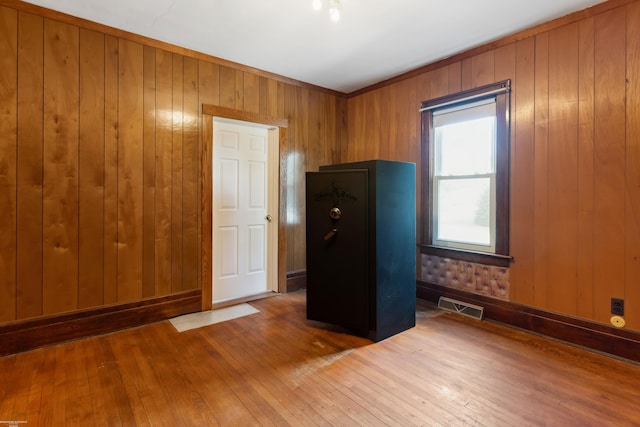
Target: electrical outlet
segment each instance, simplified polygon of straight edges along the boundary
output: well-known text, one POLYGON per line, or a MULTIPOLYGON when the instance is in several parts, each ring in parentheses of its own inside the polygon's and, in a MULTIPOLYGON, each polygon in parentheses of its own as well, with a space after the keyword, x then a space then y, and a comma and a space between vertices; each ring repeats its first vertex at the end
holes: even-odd
POLYGON ((622 316, 624 315, 624 301, 623 299, 615 298, 611 298, 611 314, 622 316))

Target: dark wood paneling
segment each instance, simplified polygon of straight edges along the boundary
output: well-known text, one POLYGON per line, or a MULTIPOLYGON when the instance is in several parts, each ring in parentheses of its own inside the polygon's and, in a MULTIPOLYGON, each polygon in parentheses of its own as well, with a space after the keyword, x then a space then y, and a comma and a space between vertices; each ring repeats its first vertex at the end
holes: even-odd
MULTIPOLYGON (((627 82, 626 107, 626 128, 625 177, 627 189, 625 196, 625 298, 626 307, 625 316, 630 326, 640 330, 640 224, 638 220, 640 216, 640 79, 636 77, 627 82)), ((626 48, 627 75, 640 76, 640 32, 635 29, 640 21, 640 1, 627 6, 627 20, 626 27, 627 31, 626 48)))
POLYGON ((156 241, 155 256, 155 283, 156 295, 168 295, 171 291, 171 258, 172 250, 171 229, 172 147, 172 134, 173 116, 172 112, 173 76, 173 58, 171 53, 161 50, 156 50, 156 59, 156 137, 155 148, 156 152, 155 177, 155 237, 156 241))
POLYGON ((155 41, 20 2, 1 0, 0 55, 4 71, 0 77, 1 107, 0 185, 2 198, 0 256, 0 323, 165 295, 188 289, 210 288, 211 280, 205 276, 207 252, 202 234, 207 212, 205 193, 210 192, 210 181, 201 186, 202 168, 211 152, 201 137, 211 137, 210 130, 202 129, 201 105, 226 105, 250 122, 262 117, 278 117, 293 124, 293 131, 280 130, 280 178, 288 183, 281 188, 280 226, 281 232, 279 268, 280 282, 284 283, 287 270, 304 264, 304 220, 287 225, 288 214, 299 215, 305 187, 297 184, 308 167, 328 163, 346 135, 346 99, 331 91, 310 86, 155 41))
POLYGON ((511 298, 526 304, 533 304, 534 250, 534 230, 531 226, 534 220, 534 164, 531 160, 535 158, 534 130, 535 98, 534 74, 535 50, 535 40, 532 38, 516 43, 516 68, 514 81, 519 83, 512 93, 512 117, 515 122, 512 126, 514 134, 511 144, 511 210, 510 249, 515 262, 511 264, 510 272, 511 288, 511 298))
POLYGON ((80 29, 80 93, 79 142, 79 234, 78 309, 103 305, 104 253, 103 237, 104 233, 104 154, 105 80, 104 76, 105 46, 105 38, 103 34, 88 30, 80 29))
POLYGON ((17 96, 18 81, 17 74, 18 64, 17 11, 0 6, 0 66, 2 70, 0 74, 0 142, 0 171, 0 203, 2 207, 0 211, 0 262, 0 322, 14 319, 16 314, 16 207, 17 203, 16 194, 17 110, 17 96))
MULTIPOLYGON (((18 73, 21 77, 18 81, 18 117, 17 164, 18 173, 17 204, 17 294, 16 320, 42 315, 43 245, 43 213, 42 209, 43 195, 43 82, 44 78, 43 47, 44 19, 21 11, 18 15, 18 73)), ((2 70, 9 70, 4 65, 2 70)))
POLYGON ((44 29, 44 162, 43 239, 43 314, 51 314, 76 309, 78 305, 78 154, 79 57, 79 28, 45 18, 44 29))
POLYGON ((250 73, 243 73, 243 105, 242 110, 250 112, 258 113, 260 109, 260 77, 254 74, 250 73))
POLYGON ((349 143, 339 147, 341 161, 363 160, 372 154, 380 154, 390 159, 409 161, 418 160, 420 128, 414 120, 419 116, 413 103, 505 78, 512 78, 511 139, 511 242, 510 299, 515 302, 607 324, 610 319, 610 298, 625 298, 627 328, 640 331, 640 321, 635 309, 640 303, 640 293, 636 284, 640 275, 640 254, 637 222, 638 202, 638 163, 635 82, 638 78, 638 41, 634 31, 640 21, 637 1, 611 1, 472 50, 349 95, 348 101, 349 143), (397 139, 385 146, 375 138, 387 133, 392 125, 397 139), (394 99, 395 108, 387 106, 394 99))
POLYGON ((213 148, 213 116, 208 114, 203 114, 202 121, 202 148, 200 160, 200 180, 201 184, 200 191, 200 225, 201 241, 200 274, 202 286, 202 310, 207 310, 211 308, 212 302, 212 254, 212 223, 213 197, 211 189, 213 188, 212 176, 213 148))
POLYGON ((549 118, 547 154, 547 192, 548 220, 546 230, 548 247, 547 251, 548 281, 547 304, 543 307, 573 315, 577 314, 577 250, 578 224, 575 218, 578 204, 577 161, 578 83, 576 76, 579 69, 578 43, 579 39, 579 24, 572 24, 549 32, 549 118))
POLYGON ((594 85, 595 72, 594 67, 594 18, 588 18, 580 23, 578 87, 579 92, 578 119, 578 150, 577 157, 578 177, 578 191, 577 223, 578 227, 577 256, 577 315, 586 318, 593 318, 594 312, 593 302, 594 294, 594 206, 595 202, 594 194, 594 85))
POLYGON ((156 180, 156 120, 157 116, 156 105, 156 49, 144 45, 143 56, 143 103, 143 175, 143 226, 142 293, 143 297, 149 297, 155 295, 155 236, 155 217, 156 209, 155 202, 156 194, 155 190, 156 180))
POLYGON ((118 115, 119 127, 118 150, 118 273, 118 291, 117 298, 119 302, 136 300, 142 297, 143 220, 143 113, 144 109, 143 96, 143 45, 125 40, 119 40, 119 74, 118 115))
POLYGON ((105 61, 105 127, 104 150, 105 154, 104 177, 104 277, 104 304, 116 303, 118 298, 117 292, 118 282, 118 177, 117 171, 118 161, 118 140, 119 136, 118 105, 119 55, 118 38, 106 36, 105 61))
POLYGON ((182 193, 183 213, 182 218, 183 222, 182 235, 183 233, 182 274, 183 289, 187 290, 199 288, 200 243, 198 225, 199 217, 200 173, 199 156, 201 151, 199 133, 198 72, 198 61, 191 58, 184 58, 184 70, 183 127, 183 157, 182 161, 183 180, 182 193))
POLYGON ((223 66, 219 66, 219 105, 228 108, 236 109, 235 99, 236 87, 235 70, 229 67, 223 66))
POLYGON ((171 292, 177 292, 183 289, 182 279, 183 245, 183 132, 183 124, 184 112, 183 108, 184 88, 184 59, 181 55, 173 54, 172 109, 171 170, 171 210, 170 214, 171 220, 170 234, 171 238, 171 292))
POLYGON ((546 308, 548 301, 548 236, 547 232, 549 223, 548 190, 548 149, 549 127, 549 53, 549 33, 544 33, 535 37, 535 48, 534 83, 535 89, 534 138, 534 158, 533 158, 535 174, 533 178, 534 196, 533 224, 527 224, 534 229, 535 238, 534 242, 534 255, 533 260, 535 267, 533 274, 533 305, 546 308))
MULTIPOLYGON (((595 17, 595 66, 594 155, 594 197, 596 201, 594 213, 594 319, 606 323, 610 317, 610 297, 624 298, 624 277, 625 269, 624 244, 625 226, 625 124, 626 120, 625 103, 626 76, 625 27, 625 8, 618 8, 595 17)), ((640 324, 634 327, 640 330, 640 324)))

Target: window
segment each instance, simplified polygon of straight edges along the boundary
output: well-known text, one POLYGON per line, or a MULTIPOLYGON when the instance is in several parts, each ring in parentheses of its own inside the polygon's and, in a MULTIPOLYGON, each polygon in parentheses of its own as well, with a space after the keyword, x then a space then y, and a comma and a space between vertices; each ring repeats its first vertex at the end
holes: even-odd
POLYGON ((423 252, 475 261, 495 263, 503 265, 508 254, 509 206, 508 200, 509 170, 509 80, 499 83, 445 97, 423 102, 421 111, 423 123, 423 209, 423 252))

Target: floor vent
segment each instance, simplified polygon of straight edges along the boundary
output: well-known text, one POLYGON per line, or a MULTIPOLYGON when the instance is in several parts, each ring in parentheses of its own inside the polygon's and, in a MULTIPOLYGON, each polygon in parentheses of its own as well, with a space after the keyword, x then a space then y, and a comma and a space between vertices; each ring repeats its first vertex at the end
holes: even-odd
POLYGON ((461 314, 478 320, 482 320, 483 314, 483 307, 478 306, 460 301, 445 297, 440 296, 438 304, 438 308, 455 313, 461 314))

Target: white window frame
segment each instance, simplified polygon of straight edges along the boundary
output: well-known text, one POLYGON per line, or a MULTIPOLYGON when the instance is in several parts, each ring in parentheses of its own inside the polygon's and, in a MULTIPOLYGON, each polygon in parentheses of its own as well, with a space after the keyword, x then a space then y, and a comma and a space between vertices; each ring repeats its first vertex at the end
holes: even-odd
POLYGON ((483 252, 495 253, 496 243, 496 132, 497 121, 495 103, 495 95, 481 100, 450 105, 432 110, 434 138, 434 147, 432 159, 433 170, 432 185, 432 244, 437 246, 483 252), (489 243, 485 244, 449 239, 440 239, 439 226, 440 199, 439 190, 441 182, 446 181, 477 179, 486 179, 489 178, 489 243), (491 171, 486 173, 477 173, 465 175, 445 175, 440 173, 442 158, 441 142, 437 135, 437 128, 450 124, 470 121, 480 117, 494 117, 494 123, 491 138, 490 154, 491 160, 491 171))

